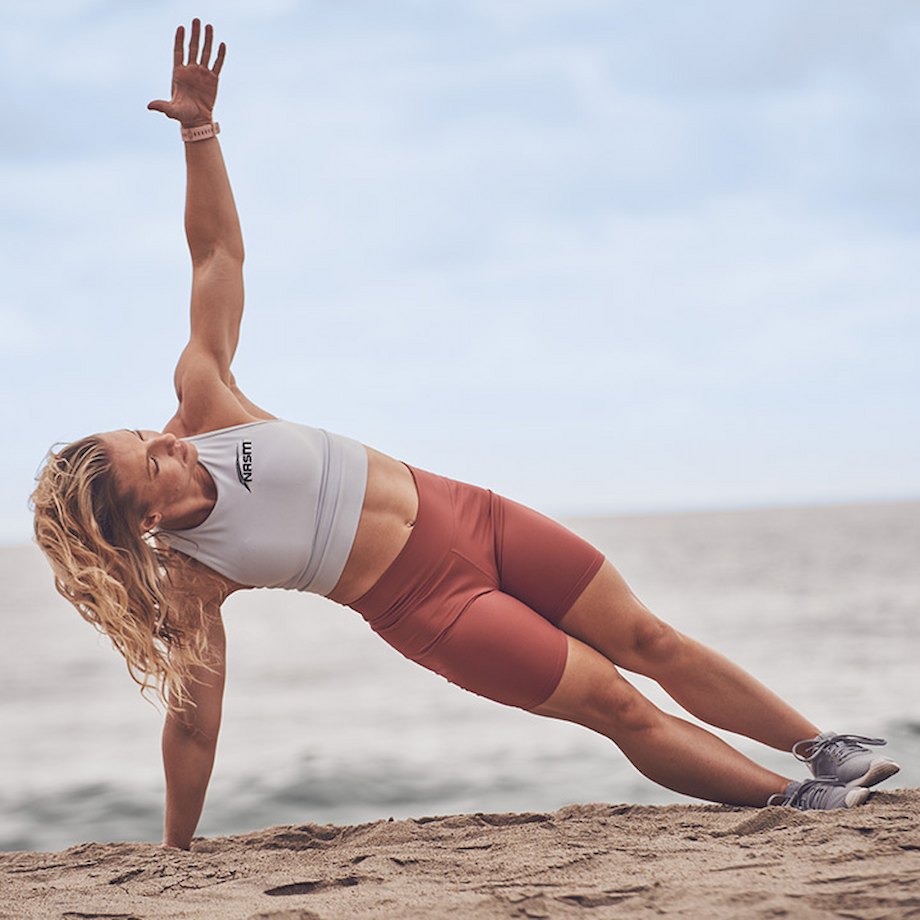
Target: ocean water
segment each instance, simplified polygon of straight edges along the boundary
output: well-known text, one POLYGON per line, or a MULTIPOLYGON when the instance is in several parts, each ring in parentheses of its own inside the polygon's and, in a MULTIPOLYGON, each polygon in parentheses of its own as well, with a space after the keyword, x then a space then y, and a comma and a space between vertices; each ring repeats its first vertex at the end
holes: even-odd
MULTIPOLYGON (((252 591, 233 596, 224 607, 228 636, 228 688, 216 766, 199 833, 209 835, 241 832, 280 823, 350 822, 466 811, 550 810, 572 802, 672 803, 690 800, 657 787, 636 773, 611 742, 578 726, 538 717, 472 696, 404 659, 373 634, 357 614, 319 598, 282 592, 252 591)), ((741 663, 824 728, 886 737, 903 770, 889 785, 920 785, 920 502, 576 519, 567 523, 602 549, 656 613, 741 663)), ((162 714, 141 699, 116 653, 54 592, 46 563, 34 546, 0 549, 3 595, 0 618, 0 849, 59 849, 82 841, 160 840, 163 791, 159 744, 162 714)), ((804 776, 802 765, 754 742, 719 733, 754 758, 779 771, 804 776)), ((660 706, 679 711, 654 684, 634 679, 660 706)))

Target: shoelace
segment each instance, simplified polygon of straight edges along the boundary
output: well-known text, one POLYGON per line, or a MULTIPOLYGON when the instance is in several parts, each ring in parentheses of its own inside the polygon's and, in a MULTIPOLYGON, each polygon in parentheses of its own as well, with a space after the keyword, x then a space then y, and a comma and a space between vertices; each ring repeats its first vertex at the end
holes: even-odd
POLYGON ((845 788, 845 784, 828 778, 817 778, 810 780, 803 781, 797 790, 789 797, 780 792, 769 797, 767 804, 792 807, 800 810, 821 809, 825 807, 826 801, 835 789, 845 788))
POLYGON ((867 737, 851 734, 843 734, 821 739, 807 739, 794 743, 792 750, 793 755, 801 762, 812 763, 818 756, 826 751, 831 753, 841 762, 859 752, 854 750, 848 751, 835 751, 837 745, 845 746, 849 744, 882 746, 888 743, 884 739, 867 737), (807 755, 800 753, 799 749, 809 745, 813 746, 811 752, 807 755))

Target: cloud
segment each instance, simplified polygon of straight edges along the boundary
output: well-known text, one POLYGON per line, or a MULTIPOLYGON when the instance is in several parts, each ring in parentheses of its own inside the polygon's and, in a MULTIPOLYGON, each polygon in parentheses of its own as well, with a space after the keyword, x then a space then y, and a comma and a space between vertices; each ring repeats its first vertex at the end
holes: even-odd
MULTIPOLYGON (((201 9, 231 46, 217 110, 247 244, 247 310, 237 376, 274 411, 348 433, 470 479, 520 483, 521 497, 561 510, 769 499, 869 495, 875 453, 852 443, 851 432, 884 446, 895 471, 885 477, 892 495, 911 490, 918 426, 905 394, 916 387, 918 204, 917 119, 913 53, 920 15, 911 3, 769 3, 707 5, 541 1, 501 4, 471 1, 458 7, 404 3, 208 4, 201 9), (786 449, 779 477, 757 459, 786 449), (581 443, 574 479, 556 473, 581 443)), ((177 129, 143 107, 166 91, 172 30, 189 15, 182 4, 85 3, 36 5, 11 9, 0 44, 0 105, 11 124, 0 150, 0 243, 8 261, 1 304, 9 375, 28 384, 3 417, 20 434, 13 481, 0 496, 0 534, 24 533, 23 484, 50 440, 126 423, 161 424, 173 409, 169 374, 185 333, 189 272, 181 226, 184 169, 177 129)))

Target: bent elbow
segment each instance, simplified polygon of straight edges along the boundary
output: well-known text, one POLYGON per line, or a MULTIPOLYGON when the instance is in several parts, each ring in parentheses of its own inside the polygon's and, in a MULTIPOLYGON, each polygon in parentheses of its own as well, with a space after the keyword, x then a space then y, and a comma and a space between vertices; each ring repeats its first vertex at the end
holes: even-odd
POLYGON ((185 743, 193 743, 198 746, 206 748, 212 748, 216 747, 219 731, 219 723, 211 724, 205 723, 198 720, 178 717, 171 717, 164 728, 167 735, 171 735, 175 740, 185 743))
POLYGON ((242 266, 245 260, 245 250, 241 239, 237 242, 229 243, 225 241, 217 242, 205 247, 199 247, 191 252, 191 256, 193 267, 198 268, 212 264, 231 264, 242 266))

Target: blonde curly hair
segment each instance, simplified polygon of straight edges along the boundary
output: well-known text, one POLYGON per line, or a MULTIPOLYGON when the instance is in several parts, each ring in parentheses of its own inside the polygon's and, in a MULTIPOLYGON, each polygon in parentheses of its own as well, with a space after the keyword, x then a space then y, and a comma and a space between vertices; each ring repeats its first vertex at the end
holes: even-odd
POLYGON ((145 697, 150 691, 169 710, 183 710, 194 669, 215 670, 206 662, 207 634, 204 603, 192 587, 188 558, 167 546, 153 534, 144 534, 140 525, 147 511, 130 491, 119 491, 107 447, 99 435, 91 435, 49 452, 31 497, 35 539, 51 564, 57 591, 73 604, 82 617, 107 636, 125 659, 129 673, 145 697))

